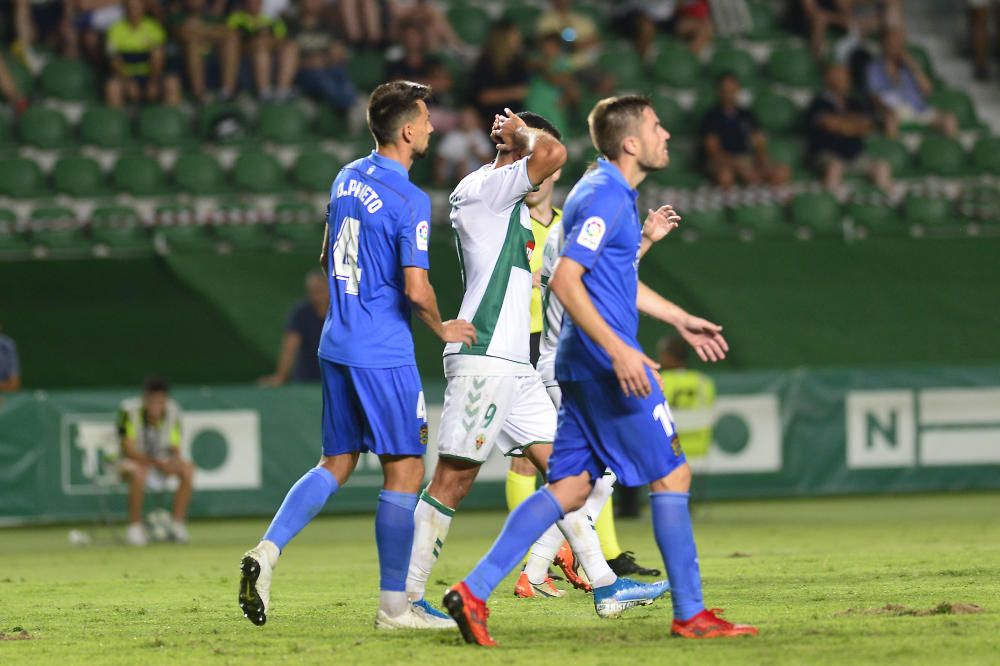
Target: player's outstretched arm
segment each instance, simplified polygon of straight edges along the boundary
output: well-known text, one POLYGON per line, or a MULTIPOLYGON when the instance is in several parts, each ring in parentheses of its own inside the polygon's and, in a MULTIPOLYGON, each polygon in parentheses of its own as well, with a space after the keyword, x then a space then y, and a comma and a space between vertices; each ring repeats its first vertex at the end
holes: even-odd
POLYGON ((626 344, 611 328, 596 309, 582 281, 585 267, 569 257, 562 256, 549 283, 549 287, 562 304, 572 319, 587 335, 604 349, 611 359, 612 365, 624 394, 645 397, 650 394, 651 388, 646 368, 658 370, 659 365, 640 351, 626 344))
POLYGON ((434 290, 429 281, 428 272, 422 268, 409 266, 404 268, 405 294, 410 301, 414 311, 419 319, 426 325, 444 342, 461 342, 471 347, 475 343, 477 338, 475 328, 471 323, 459 319, 442 322, 439 311, 434 290))
POLYGON ((642 228, 642 239, 639 253, 641 259, 653 244, 661 240, 678 227, 682 218, 676 212, 671 205, 667 204, 656 210, 649 209, 648 214, 642 228))
POLYGON ((527 172, 530 182, 536 186, 553 174, 566 163, 567 155, 566 148, 558 139, 544 131, 528 127, 522 119, 512 112, 509 108, 505 108, 505 116, 496 116, 491 136, 498 145, 498 150, 502 152, 514 151, 523 155, 530 155, 527 164, 527 172))
POLYGON ((637 306, 640 312, 674 326, 682 337, 691 345, 702 360, 716 362, 724 359, 730 347, 722 334, 722 326, 688 313, 682 308, 663 297, 640 281, 638 285, 637 306))

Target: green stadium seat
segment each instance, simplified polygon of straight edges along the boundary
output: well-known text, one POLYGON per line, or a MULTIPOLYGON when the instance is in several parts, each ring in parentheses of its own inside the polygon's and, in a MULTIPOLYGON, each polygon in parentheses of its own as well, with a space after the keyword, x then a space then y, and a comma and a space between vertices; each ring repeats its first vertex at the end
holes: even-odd
POLYGON ((137 210, 131 206, 119 205, 105 205, 96 207, 90 215, 90 220, 96 237, 99 231, 102 233, 126 226, 142 224, 137 210))
POLYGON ((872 235, 903 235, 906 231, 905 225, 901 224, 894 209, 886 203, 874 203, 854 202, 847 205, 845 212, 846 217, 852 220, 855 226, 864 228, 872 235))
MULTIPOLYGON (((0 230, 0 256, 7 253, 24 253, 30 246, 28 234, 15 232, 9 229, 0 230)), ((13 212, 5 209, 0 210, 0 215, 13 214, 13 212)))
MULTIPOLYGON (((215 247, 215 240, 211 234, 210 228, 203 225, 191 224, 161 227, 158 232, 164 239, 172 252, 202 252, 213 251, 215 247)), ((187 206, 171 206, 157 208, 157 217, 161 219, 168 216, 188 216, 193 217, 194 210, 187 206)))
POLYGON ((150 237, 146 230, 142 227, 138 212, 130 206, 111 205, 96 208, 91 215, 92 231, 92 236, 95 241, 108 246, 114 250, 134 250, 151 249, 152 245, 150 237))
POLYGON ((818 88, 821 83, 820 74, 814 58, 807 48, 798 46, 778 47, 772 51, 767 68, 768 74, 775 82, 794 87, 805 88, 818 88))
POLYGON ((45 149, 54 149, 66 146, 69 141, 69 126, 64 116, 57 111, 39 106, 33 106, 26 110, 18 120, 18 132, 21 141, 30 145, 45 149))
POLYGON ((219 225, 214 228, 216 236, 230 244, 234 249, 264 249, 274 246, 273 224, 227 224, 219 225))
POLYGON ((191 128, 187 119, 179 109, 167 106, 146 106, 139 113, 139 138, 158 147, 175 148, 192 142, 191 128))
POLYGON ((870 138, 866 142, 865 150, 871 157, 885 160, 889 164, 895 177, 904 177, 912 174, 913 170, 911 155, 905 146, 899 141, 881 135, 870 138))
POLYGON ((66 101, 83 101, 97 98, 98 89, 93 71, 83 60, 75 59, 57 59, 49 62, 44 68, 41 74, 41 84, 42 92, 47 96, 66 101))
POLYGON ((772 204, 760 204, 762 205, 744 206, 738 207, 733 210, 731 216, 733 223, 740 229, 749 229, 755 236, 770 237, 790 236, 795 229, 785 221, 784 213, 780 206, 772 204))
POLYGON ((57 191, 75 197, 95 197, 107 195, 109 191, 104 173, 96 160, 85 156, 63 157, 56 162, 52 174, 54 184, 57 191))
POLYGON ((661 49, 654 62, 653 69, 653 76, 657 82, 681 89, 689 89, 698 87, 704 83, 702 76, 702 67, 697 58, 689 49, 682 45, 673 42, 661 49))
POLYGON ((734 225, 729 223, 725 209, 709 209, 705 210, 681 211, 682 219, 680 225, 681 230, 694 230, 699 238, 713 239, 720 238, 736 238, 739 229, 734 225))
POLYGON ((945 111, 949 111, 955 115, 960 127, 965 130, 977 129, 982 126, 977 117, 974 104, 969 95, 959 90, 951 89, 937 89, 929 98, 929 103, 936 108, 945 111))
POLYGON ((0 160, 0 193, 15 198, 33 198, 47 195, 49 191, 45 184, 44 176, 36 163, 26 158, 17 157, 0 160))
POLYGON ((313 122, 314 129, 321 136, 342 140, 348 135, 348 128, 346 119, 344 115, 336 112, 328 107, 324 106, 319 108, 313 122))
POLYGON ((246 143, 252 140, 251 131, 252 124, 243 110, 238 104, 231 102, 224 102, 205 105, 197 116, 197 134, 204 139, 217 143, 227 145, 238 145, 246 143))
POLYGON ((910 193, 905 197, 902 208, 903 218, 909 224, 927 227, 939 227, 951 225, 955 216, 948 201, 942 198, 922 196, 910 193))
POLYGON ((959 203, 959 211, 966 220, 978 223, 995 224, 1000 221, 1000 189, 991 185, 977 185, 964 188, 959 203))
POLYGON ((782 136, 774 137, 768 137, 767 150, 769 157, 776 162, 789 165, 795 180, 800 180, 812 177, 807 168, 806 155, 806 143, 799 137, 782 136))
POLYGON ((132 141, 129 120, 124 111, 120 109, 100 106, 87 108, 82 117, 80 127, 81 137, 84 143, 108 149, 120 149, 126 146, 132 141))
POLYGON ((779 38, 783 36, 778 17, 772 4, 768 2, 755 1, 748 4, 752 21, 752 29, 748 36, 751 40, 771 40, 779 38))
POLYGON ((543 11, 537 6, 519 2, 515 3, 508 3, 503 15, 504 19, 511 21, 517 25, 523 37, 530 43, 530 40, 535 37, 535 29, 538 19, 543 11))
POLYGON ((258 118, 259 134, 263 139, 282 144, 294 144, 309 140, 307 121, 305 115, 299 106, 292 104, 279 104, 266 104, 260 108, 258 118))
POLYGON ((0 232, 8 233, 12 232, 13 228, 17 221, 17 215, 15 211, 5 208, 0 208, 0 232))
MULTIPOLYGON (((291 243, 301 249, 312 251, 322 247, 323 237, 323 227, 313 221, 300 223, 280 223, 276 225, 275 232, 278 238, 291 243)), ((299 210, 295 215, 303 215, 304 211, 299 210)), ((291 213, 283 214, 281 215, 290 215, 291 213)))
POLYGON ((136 196, 153 196, 165 194, 169 192, 162 168, 155 159, 142 155, 127 155, 119 158, 114 166, 112 176, 113 183, 116 188, 136 196))
POLYGON ((657 93, 651 97, 653 105, 662 126, 673 135, 687 135, 696 129, 691 121, 690 117, 679 104, 673 94, 657 93))
POLYGON ((490 29, 491 19, 489 14, 482 8, 468 5, 457 5, 448 9, 446 16, 456 32, 462 40, 471 45, 479 45, 483 44, 490 29))
POLYGON ((302 189, 315 192, 324 192, 329 191, 332 183, 340 167, 339 161, 329 153, 313 152, 304 152, 299 155, 292 169, 292 178, 295 185, 302 189))
POLYGON ((752 86, 756 81, 758 74, 758 66, 750 53, 733 47, 716 48, 707 66, 710 78, 714 81, 724 73, 734 73, 744 86, 752 86))
POLYGON ((978 140, 975 145, 973 151, 973 156, 975 168, 980 171, 985 171, 995 175, 1000 175, 1000 137, 983 137, 978 140))
POLYGON ((841 213, 841 207, 833 196, 827 193, 800 193, 793 198, 790 207, 791 218, 794 225, 808 228, 818 235, 838 235, 842 234, 841 213))
MULTIPOLYGON (((287 240, 292 240, 281 233, 282 228, 290 226, 302 226, 311 225, 318 228, 317 222, 323 219, 323 211, 318 209, 315 205, 304 201, 288 199, 278 202, 273 212, 273 220, 277 224, 275 231, 278 236, 287 240)), ((314 228, 313 238, 319 232, 314 228)))
MULTIPOLYGON (((14 80, 17 89, 24 97, 30 97, 34 89, 34 80, 29 70, 17 59, 4 54, 0 54, 0 58, 4 60, 11 75, 14 80)), ((10 101, 5 96, 0 95, 5 101, 10 101)))
POLYGON ((383 82, 386 62, 384 56, 380 51, 370 50, 355 51, 350 57, 347 65, 351 80, 360 90, 371 91, 383 82))
POLYGON ((285 181, 283 169, 278 161, 271 155, 260 152, 248 152, 239 155, 233 167, 232 174, 233 180, 238 190, 242 192, 259 193, 267 193, 280 191, 285 189, 285 181))
MULTIPOLYGON (((33 209, 29 215, 29 220, 34 223, 51 224, 55 223, 60 224, 75 223, 77 221, 75 212, 70 207, 55 205, 45 205, 33 209)), ((75 238, 83 234, 79 228, 67 229, 49 230, 53 232, 53 237, 56 237, 55 231, 66 232, 71 231, 75 233, 67 233, 59 235, 58 238, 65 239, 75 238)), ((37 237, 40 232, 38 229, 33 232, 37 237)))
POLYGON ((228 191, 224 173, 218 162, 210 154, 188 153, 180 156, 174 165, 172 178, 181 191, 196 195, 209 195, 218 194, 228 191))
POLYGON ((751 108, 756 117, 759 124, 765 131, 781 133, 786 133, 798 131, 802 124, 802 113, 791 100, 782 95, 768 91, 763 91, 755 96, 751 108))
POLYGON ((917 161, 921 168, 936 175, 948 177, 957 177, 966 174, 968 170, 967 157, 963 148, 956 140, 938 135, 928 135, 923 140, 917 154, 917 161))
POLYGON ((615 77, 618 88, 630 90, 644 89, 646 85, 646 75, 644 66, 638 54, 630 44, 624 43, 607 47, 600 54, 596 64, 599 69, 615 77))

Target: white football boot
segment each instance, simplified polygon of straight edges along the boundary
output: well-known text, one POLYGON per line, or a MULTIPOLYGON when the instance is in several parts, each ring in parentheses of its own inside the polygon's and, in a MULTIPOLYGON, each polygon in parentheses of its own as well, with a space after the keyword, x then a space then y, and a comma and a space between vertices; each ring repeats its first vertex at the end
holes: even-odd
POLYGON ((269 542, 263 542, 256 547, 246 552, 240 564, 241 576, 239 590, 239 605, 245 617, 258 626, 265 624, 267 617, 267 611, 269 604, 270 589, 274 565, 277 560, 277 547, 269 542), (274 552, 269 554, 268 549, 274 552))
POLYGON ((419 604, 410 603, 402 614, 391 618, 381 607, 377 612, 375 620, 375 628, 381 630, 413 629, 418 630, 444 630, 457 628, 456 622, 449 617, 443 618, 435 615, 419 604))

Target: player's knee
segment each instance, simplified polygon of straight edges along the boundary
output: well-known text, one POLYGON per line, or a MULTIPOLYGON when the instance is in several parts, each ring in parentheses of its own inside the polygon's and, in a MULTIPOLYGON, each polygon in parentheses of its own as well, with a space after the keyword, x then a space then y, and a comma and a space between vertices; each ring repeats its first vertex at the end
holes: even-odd
POLYGON ((670 472, 668 475, 650 484, 650 488, 652 492, 687 492, 690 490, 692 475, 690 467, 686 462, 670 472))
POLYGON ((535 476, 536 472, 535 466, 529 459, 522 457, 516 457, 511 459, 511 471, 522 476, 535 476))

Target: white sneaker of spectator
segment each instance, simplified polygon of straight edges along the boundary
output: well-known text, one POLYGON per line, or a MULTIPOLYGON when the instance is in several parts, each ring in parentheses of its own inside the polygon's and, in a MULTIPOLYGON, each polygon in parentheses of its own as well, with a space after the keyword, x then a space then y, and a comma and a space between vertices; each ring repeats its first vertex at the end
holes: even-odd
POLYGON ((133 546, 146 546, 148 542, 148 536, 145 527, 141 522, 128 524, 125 537, 126 543, 133 546))

